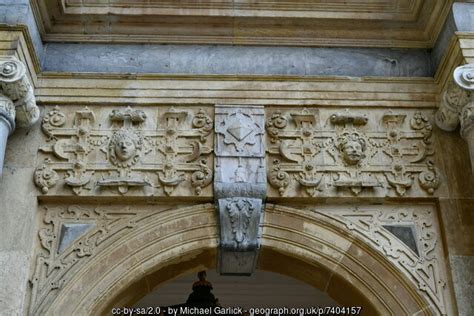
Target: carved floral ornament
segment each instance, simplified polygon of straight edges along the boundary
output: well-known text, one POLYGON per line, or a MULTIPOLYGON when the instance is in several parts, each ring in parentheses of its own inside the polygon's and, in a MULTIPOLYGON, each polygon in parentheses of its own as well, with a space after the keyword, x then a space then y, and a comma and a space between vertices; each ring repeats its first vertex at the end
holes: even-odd
POLYGON ((63 184, 76 194, 85 195, 92 195, 116 191, 125 195, 131 188, 136 193, 148 195, 171 195, 178 188, 190 190, 199 195, 212 181, 213 174, 210 168, 209 155, 212 151, 208 137, 212 130, 213 122, 203 109, 194 112, 186 111, 178 111, 173 108, 166 109, 163 114, 158 116, 158 125, 153 127, 145 111, 129 108, 112 110, 105 122, 98 122, 95 113, 87 107, 74 113, 70 121, 66 114, 56 107, 44 116, 42 124, 43 131, 48 137, 48 144, 40 147, 41 152, 55 156, 47 157, 42 165, 36 170, 34 178, 36 184, 44 193, 48 193, 59 181, 61 174, 64 179, 63 184))

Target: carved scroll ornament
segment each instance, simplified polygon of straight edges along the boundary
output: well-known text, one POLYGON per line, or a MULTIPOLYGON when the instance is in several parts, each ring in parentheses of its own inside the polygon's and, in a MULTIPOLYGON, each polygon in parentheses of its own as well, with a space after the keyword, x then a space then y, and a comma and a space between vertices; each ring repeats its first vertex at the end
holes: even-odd
POLYGON ((356 196, 362 192, 380 196, 391 195, 391 189, 399 196, 404 196, 414 185, 418 177, 418 187, 431 196, 440 184, 439 173, 429 157, 433 155, 431 139, 432 127, 426 115, 420 112, 413 113, 409 119, 405 113, 382 112, 380 122, 371 122, 367 116, 346 111, 332 114, 325 120, 320 118, 319 110, 305 110, 300 112, 292 111, 285 113, 277 110, 268 116, 266 127, 269 137, 268 161, 269 169, 268 180, 281 196, 298 195, 301 188, 309 197, 339 195, 350 192, 356 196))
MULTIPOLYGON (((208 136, 212 130, 213 122, 203 109, 194 112, 177 110, 171 107, 158 117, 158 125, 153 127, 150 122, 152 114, 141 110, 129 108, 111 110, 108 119, 99 122, 94 112, 87 107, 74 113, 70 121, 66 114, 56 107, 44 116, 42 124, 43 131, 48 137, 48 144, 40 147, 41 152, 51 154, 35 172, 35 182, 45 195, 58 183, 70 188, 77 195, 98 195, 116 190, 121 194, 127 194, 132 188, 133 194, 150 195, 172 195, 177 188, 187 191, 192 190, 189 194, 201 194, 204 188, 211 184, 214 172, 209 168, 212 149, 208 136), (65 181, 60 181, 58 175, 62 175, 65 181)), ((62 188, 55 188, 56 192, 60 192, 62 188)))

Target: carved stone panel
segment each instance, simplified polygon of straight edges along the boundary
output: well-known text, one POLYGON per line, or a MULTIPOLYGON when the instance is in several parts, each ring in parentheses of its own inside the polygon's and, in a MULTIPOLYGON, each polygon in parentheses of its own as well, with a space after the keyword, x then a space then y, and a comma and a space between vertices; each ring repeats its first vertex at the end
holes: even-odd
MULTIPOLYGON (((53 302, 63 290, 76 280, 83 277, 78 271, 97 257, 111 251, 119 251, 119 256, 125 260, 135 251, 140 250, 126 245, 135 235, 147 230, 152 231, 146 236, 152 242, 158 242, 173 236, 178 222, 184 223, 193 215, 198 221, 185 224, 198 226, 211 225, 208 218, 199 219, 199 214, 211 212, 205 210, 213 209, 211 204, 204 204, 179 207, 178 203, 153 205, 77 205, 67 203, 67 205, 58 204, 40 205, 38 212, 38 230, 34 257, 32 257, 29 298, 29 308, 28 315, 50 315, 47 311, 53 302), (173 212, 173 216, 168 215, 167 211, 173 212)), ((104 274, 94 275, 99 281, 111 267, 104 263, 104 274)), ((66 299, 76 303, 80 297, 75 296, 66 299)), ((168 247, 174 246, 172 241, 168 247)))
POLYGON ((215 110, 215 117, 216 123, 215 127, 216 133, 216 155, 222 157, 230 156, 231 157, 265 157, 263 136, 264 132, 264 112, 262 107, 254 107, 248 106, 242 107, 234 106, 230 107, 222 106, 218 106, 215 110))
POLYGON ((342 224, 358 238, 366 241, 392 262, 415 283, 419 291, 428 298, 435 310, 435 314, 447 315, 446 305, 450 300, 450 290, 448 284, 446 256, 443 250, 442 236, 436 212, 436 206, 428 204, 424 205, 420 204, 415 206, 375 205, 360 205, 355 207, 343 206, 308 207, 307 209, 316 212, 317 216, 333 219, 342 224))
POLYGON ((212 114, 203 109, 178 109, 165 107, 140 109, 129 107, 115 109, 105 108, 98 110, 87 108, 64 112, 58 107, 46 112, 42 124, 43 131, 48 138, 46 144, 40 147, 40 151, 47 155, 35 173, 35 183, 45 195, 52 190, 54 194, 67 194, 71 192, 78 195, 104 195, 125 194, 153 196, 167 195, 210 195, 213 175, 212 167, 213 163, 212 156, 213 146, 211 133, 213 128, 212 114))
POLYGON ((431 138, 432 126, 430 122, 431 114, 413 111, 402 111, 372 110, 368 113, 362 110, 338 110, 322 108, 320 109, 306 109, 268 110, 266 124, 268 148, 267 152, 268 180, 273 189, 269 192, 273 196, 306 196, 313 197, 357 195, 378 196, 428 196, 434 194, 440 182, 439 173, 434 164, 433 156, 434 152, 431 138))

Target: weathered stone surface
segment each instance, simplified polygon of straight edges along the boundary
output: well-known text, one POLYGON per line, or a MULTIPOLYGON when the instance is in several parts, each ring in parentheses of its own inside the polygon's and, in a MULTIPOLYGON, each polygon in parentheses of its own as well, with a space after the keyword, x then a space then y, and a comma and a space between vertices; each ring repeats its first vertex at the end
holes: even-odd
POLYGON ((458 308, 459 315, 466 316, 474 314, 474 305, 472 299, 474 296, 474 256, 450 256, 449 258, 451 266, 453 276, 454 286, 458 308))
POLYGON ((90 44, 71 44, 49 43, 46 47, 43 64, 44 71, 71 72, 101 72, 187 74, 269 75, 328 76, 351 76, 355 77, 372 76, 413 77, 428 77, 433 75, 428 51, 422 50, 394 50, 354 48, 353 49, 339 48, 260 47, 242 46, 194 45, 122 45, 90 44), (337 67, 333 66, 337 59, 337 67))
POLYGON ((2 280, 0 287, 0 306, 3 315, 16 316, 24 315, 22 311, 23 311, 25 303, 23 295, 19 295, 19 293, 26 293, 26 280, 28 276, 28 264, 30 255, 28 251, 2 250, 0 252, 0 265, 3 269, 0 269, 0 280, 2 280))
POLYGON ((68 223, 64 223, 61 227, 59 238, 59 242, 57 252, 61 253, 77 239, 86 232, 90 229, 94 227, 94 224, 84 224, 68 223))
POLYGON ((25 296, 18 293, 26 294, 32 247, 35 231, 35 220, 37 205, 36 196, 31 181, 31 176, 34 168, 6 167, 0 182, 0 213, 1 217, 0 226, 2 237, 0 241, 0 280, 0 310, 6 311, 6 315, 23 315, 24 311, 28 303, 24 301, 25 296))

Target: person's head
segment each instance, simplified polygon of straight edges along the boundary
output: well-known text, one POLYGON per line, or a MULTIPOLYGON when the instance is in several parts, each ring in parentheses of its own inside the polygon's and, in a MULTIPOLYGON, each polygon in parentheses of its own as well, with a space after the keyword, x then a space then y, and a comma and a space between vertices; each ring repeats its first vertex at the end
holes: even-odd
POLYGON ((202 281, 206 280, 206 275, 207 277, 206 271, 200 271, 198 274, 198 279, 202 281))

